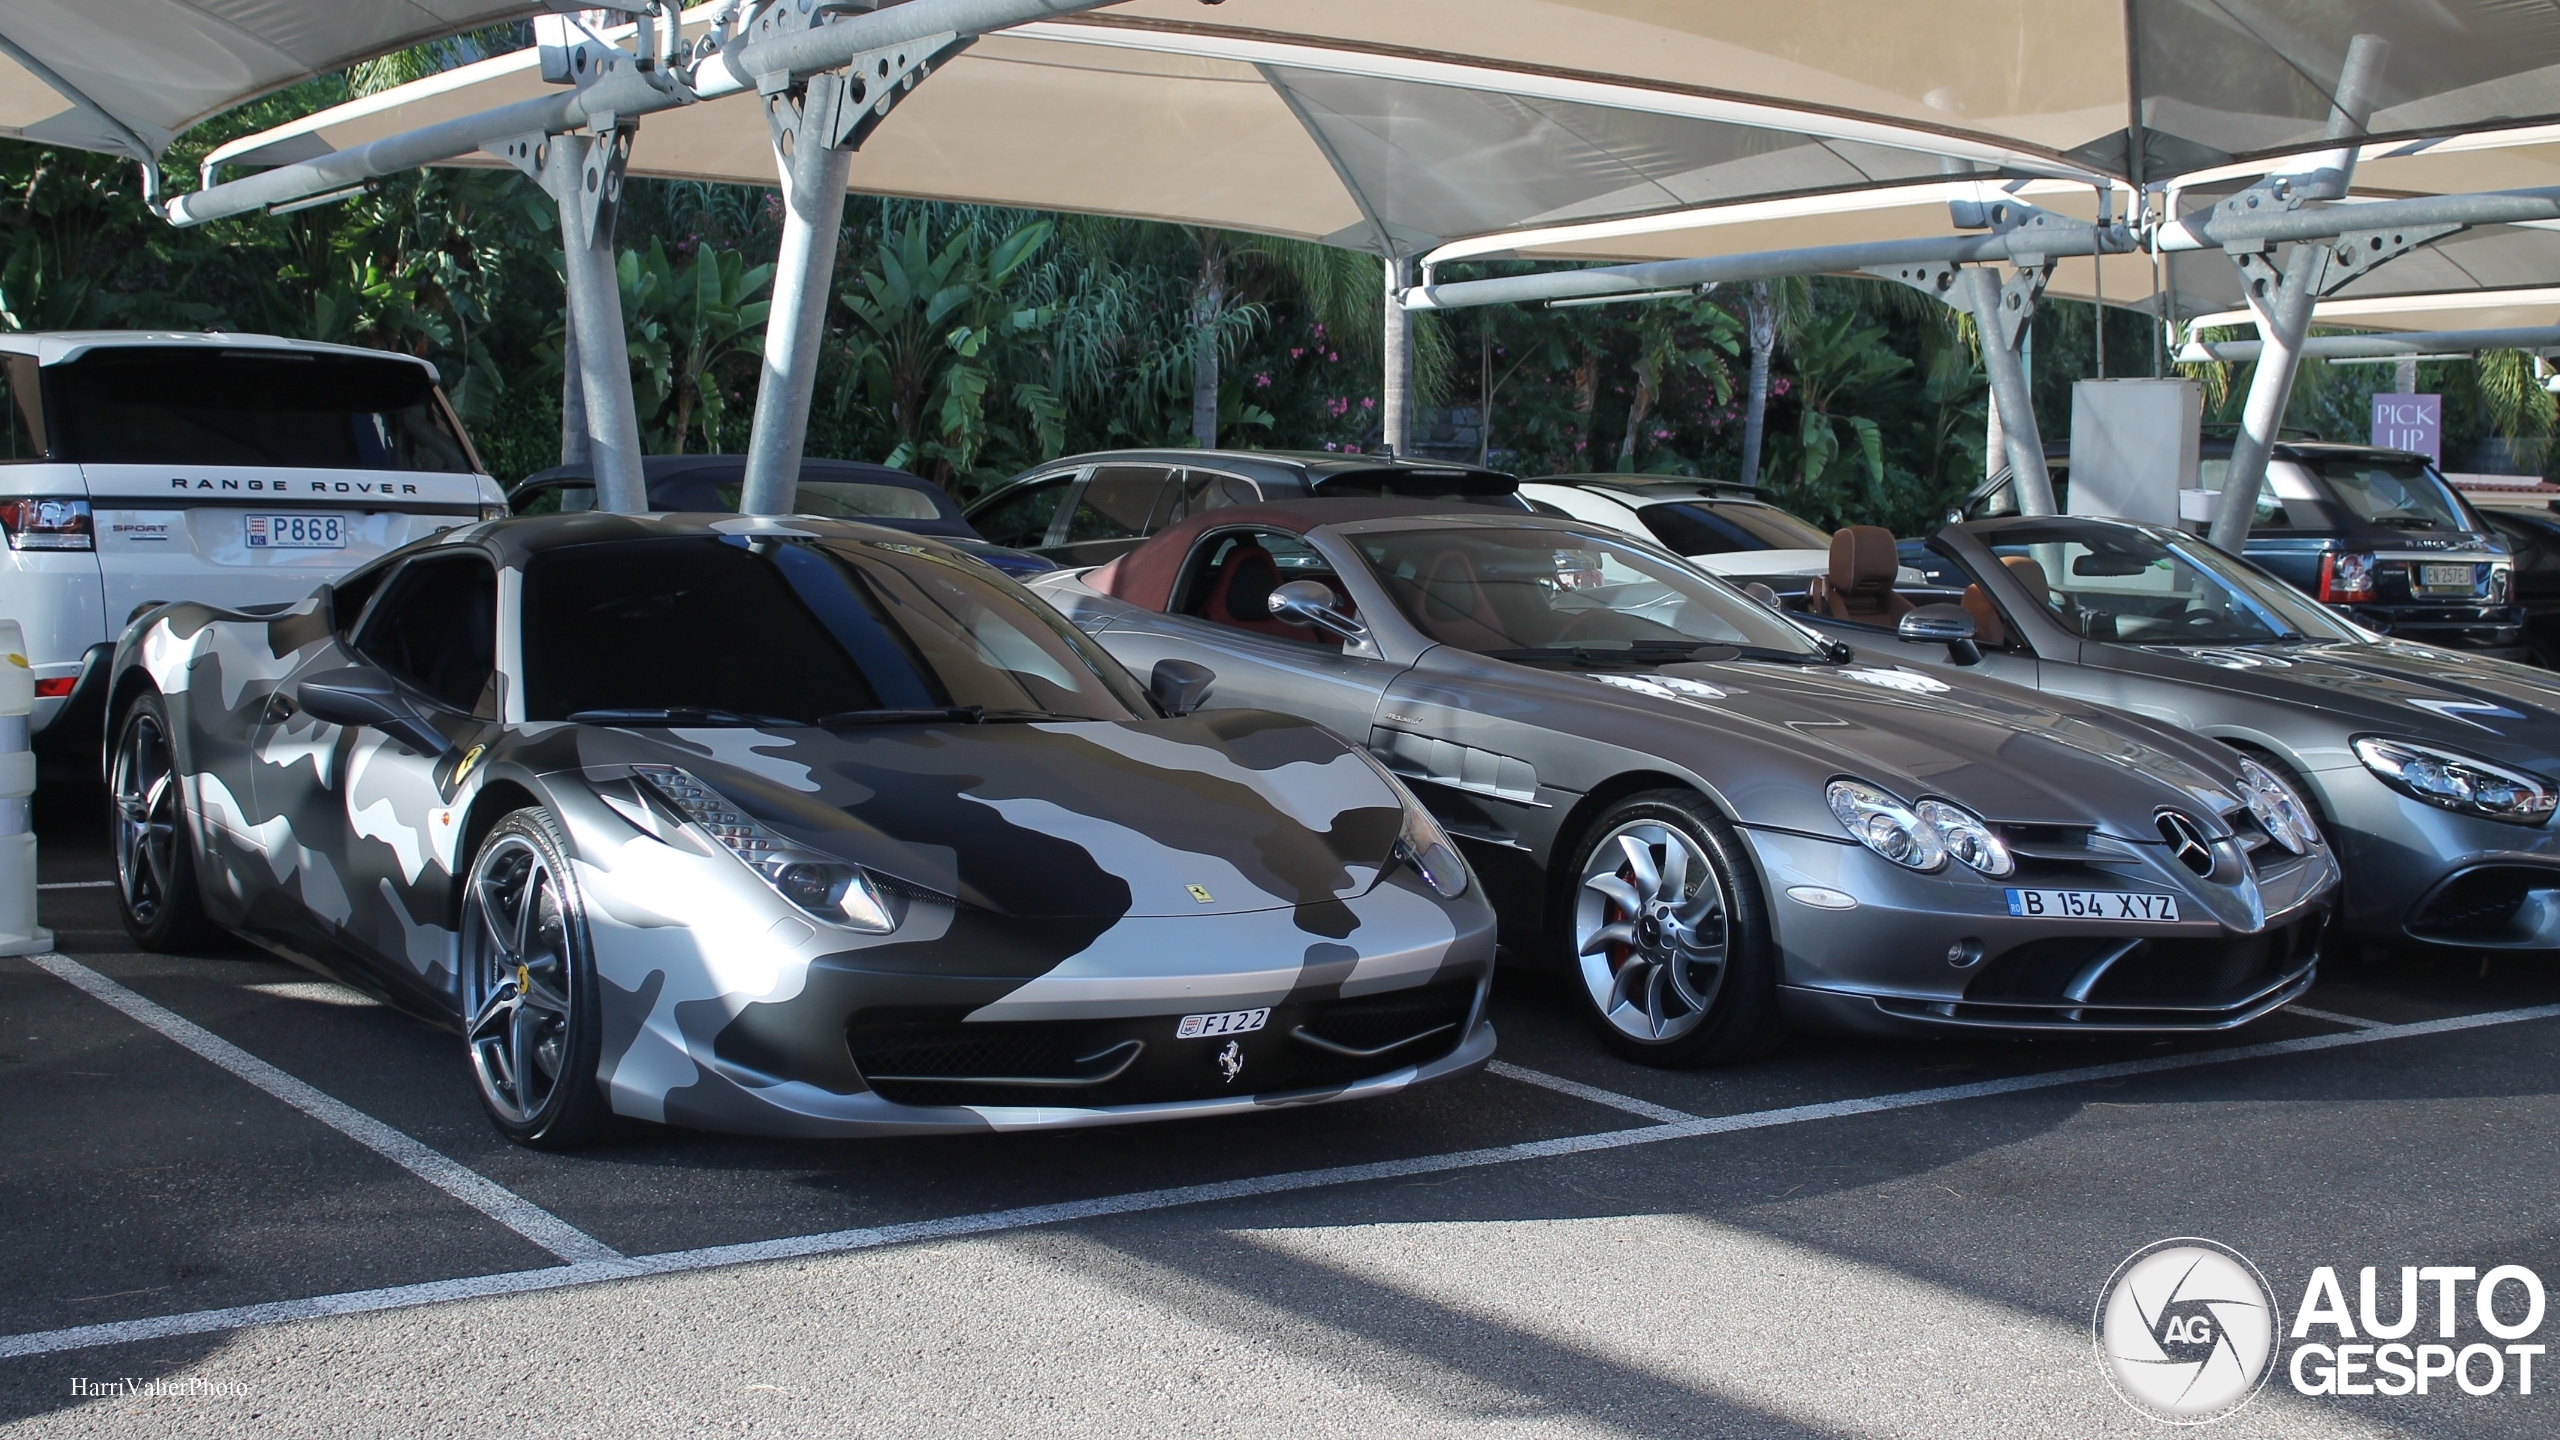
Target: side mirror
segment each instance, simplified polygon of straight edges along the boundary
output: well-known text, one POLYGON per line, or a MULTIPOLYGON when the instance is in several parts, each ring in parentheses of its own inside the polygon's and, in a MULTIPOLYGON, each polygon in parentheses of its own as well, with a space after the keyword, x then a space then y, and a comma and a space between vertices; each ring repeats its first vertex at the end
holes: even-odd
POLYGON ((1149 695, 1168 716, 1183 716, 1200 708, 1209 697, 1216 674, 1209 668, 1194 662, 1170 658, 1159 661, 1152 670, 1149 683, 1149 695))
POLYGON ((1959 605, 1942 603, 1917 607, 1903 615, 1897 625, 1897 637, 1903 641, 1947 644, 1952 661, 1959 665, 1973 665, 1981 659, 1975 639, 1976 627, 1973 617, 1959 605))
POLYGON ((1783 603, 1778 593, 1767 584, 1754 581, 1741 586, 1742 593, 1768 609, 1775 611, 1781 610, 1783 603))
POLYGON ((1270 593, 1267 603, 1270 613, 1285 622, 1316 626, 1350 642, 1366 642, 1369 633, 1359 622, 1333 608, 1335 597, 1330 588, 1315 580, 1296 580, 1277 586, 1270 593))
POLYGON ((419 754, 432 758, 444 756, 454 746, 413 707, 387 674, 369 667, 351 667, 314 674, 298 686, 298 705, 302 712, 327 723, 350 727, 370 727, 381 731, 419 754))

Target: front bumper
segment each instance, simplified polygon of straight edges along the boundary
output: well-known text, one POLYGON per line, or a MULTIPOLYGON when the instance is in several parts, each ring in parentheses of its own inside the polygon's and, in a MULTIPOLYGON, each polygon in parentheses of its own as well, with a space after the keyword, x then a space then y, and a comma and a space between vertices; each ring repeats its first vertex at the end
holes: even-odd
POLYGON ((1992 881, 1969 874, 1916 875, 1853 844, 1780 832, 1745 830, 1769 885, 1772 927, 1781 956, 1780 1002, 1789 1022, 1805 1028, 1871 1034, 2007 1031, 2037 1033, 2169 1033, 2228 1029, 2249 1023, 2308 989, 2329 926, 2337 869, 2325 852, 2270 860, 2253 878, 2258 905, 2239 908, 2237 886, 2214 898, 2241 914, 2209 915, 2198 889, 2132 867, 2071 887, 2177 895, 2183 918, 2175 923, 2079 920, 2008 915, 2005 892, 2011 883, 2045 886, 2052 880, 1992 881), (1788 892, 1808 886, 1855 898, 1855 908, 1834 909, 1803 903, 1788 892))
POLYGON ((2520 826, 2462 815, 2404 796, 2360 767, 2322 772, 2317 778, 2331 836, 2349 879, 2340 900, 2341 928, 2367 942, 2419 941, 2423 944, 2518 951, 2560 951, 2560 831, 2551 824, 2520 826))

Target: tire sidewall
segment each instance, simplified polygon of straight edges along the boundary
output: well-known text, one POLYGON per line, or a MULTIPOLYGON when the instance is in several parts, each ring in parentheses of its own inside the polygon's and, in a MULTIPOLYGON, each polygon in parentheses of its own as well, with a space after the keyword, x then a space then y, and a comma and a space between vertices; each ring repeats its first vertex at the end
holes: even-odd
POLYGON ((156 953, 181 953, 201 947, 211 939, 214 931, 204 912, 199 879, 201 868, 197 828, 190 806, 183 765, 165 698, 155 690, 144 690, 119 713, 107 757, 110 845, 119 847, 123 819, 114 790, 127 741, 136 722, 147 717, 157 728, 169 763, 176 823, 171 850, 171 873, 164 877, 165 890, 158 914, 147 924, 135 915, 120 862, 117 879, 119 914, 129 934, 143 950, 156 953))
MULTIPOLYGON (((564 1072, 541 1108, 525 1123, 507 1118, 490 1104, 475 1075, 473 1084, 494 1126, 513 1141, 540 1149, 568 1149, 594 1142, 605 1130, 611 1115, 600 1079, 601 1003, 582 894, 570 864, 568 843, 560 825, 545 808, 525 807, 500 818, 481 839, 462 878, 455 911, 458 927, 469 924, 468 895, 490 850, 504 838, 520 838, 533 847, 558 881, 563 912, 563 940, 570 982, 570 1033, 564 1051, 564 1072)), ((458 979, 465 1027, 484 993, 476 959, 458 979)), ((465 1065, 472 1065, 466 1032, 465 1065)))
POLYGON ((1761 882, 1746 846, 1728 821, 1701 798, 1685 791, 1658 790, 1629 795, 1596 815, 1570 852, 1570 863, 1557 873, 1551 947, 1582 1013, 1613 1052, 1642 1063, 1668 1068, 1734 1062, 1767 1053, 1786 1036, 1776 1004, 1777 967, 1761 882), (1574 934, 1573 907, 1583 872, 1603 839, 1625 824, 1648 820, 1678 829, 1699 845, 1716 869, 1727 898, 1728 954, 1726 973, 1704 1021, 1686 1034, 1667 1041, 1647 1041, 1624 1033, 1603 1014, 1583 977, 1574 934))

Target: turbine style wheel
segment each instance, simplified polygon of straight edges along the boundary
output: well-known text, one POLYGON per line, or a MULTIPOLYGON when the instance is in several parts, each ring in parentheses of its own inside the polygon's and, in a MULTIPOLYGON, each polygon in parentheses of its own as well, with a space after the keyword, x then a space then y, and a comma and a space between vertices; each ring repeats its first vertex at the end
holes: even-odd
POLYGON ((557 825, 544 811, 525 808, 502 818, 483 841, 472 864, 462 901, 461 941, 468 1055, 482 1099, 498 1129, 520 1143, 543 1149, 569 1149, 591 1142, 602 1134, 610 1115, 597 1076, 601 1020, 582 909, 557 825))
POLYGON ((110 825, 114 839, 117 881, 124 923, 135 942, 147 952, 180 953, 203 946, 215 933, 202 908, 182 780, 176 769, 165 702, 156 694, 145 694, 132 703, 120 724, 109 776, 110 825))
POLYGON ((1694 794, 1668 790, 1642 793, 1616 805, 1593 826, 1572 875, 1568 957, 1594 1025, 1614 1051, 1643 1063, 1674 1066, 1737 1060, 1767 1052, 1784 1037, 1776 1009, 1774 968, 1756 885, 1732 829, 1694 794))

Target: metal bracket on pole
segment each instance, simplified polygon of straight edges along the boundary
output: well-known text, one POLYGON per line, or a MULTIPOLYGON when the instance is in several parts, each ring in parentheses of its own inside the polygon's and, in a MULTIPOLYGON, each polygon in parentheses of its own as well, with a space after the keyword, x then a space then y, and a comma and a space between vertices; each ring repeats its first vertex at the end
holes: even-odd
POLYGON ((2046 257, 2022 256, 2018 267, 2004 279, 1991 267, 1935 262, 1863 267, 1866 273, 1913 288, 1975 318, 1980 348, 1999 420, 2020 514, 2034 516, 2058 513, 2022 353, 2040 297, 2052 277, 2055 263, 2046 257))
MULTIPOLYGON (((787 69, 755 73, 783 185, 785 217, 739 506, 746 514, 788 514, 794 508, 852 156, 907 94, 944 61, 974 43, 975 36, 945 32, 852 55, 843 69, 796 78, 787 69)), ((840 13, 871 8, 863 3, 822 3, 807 7, 777 0, 750 18, 742 39, 747 46, 786 40, 833 24, 840 13)))

